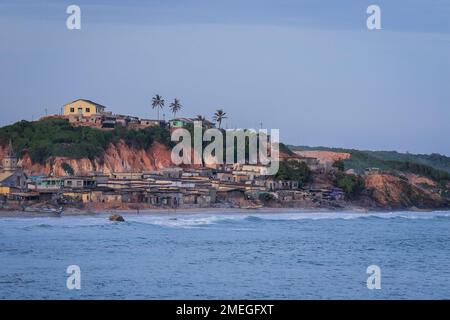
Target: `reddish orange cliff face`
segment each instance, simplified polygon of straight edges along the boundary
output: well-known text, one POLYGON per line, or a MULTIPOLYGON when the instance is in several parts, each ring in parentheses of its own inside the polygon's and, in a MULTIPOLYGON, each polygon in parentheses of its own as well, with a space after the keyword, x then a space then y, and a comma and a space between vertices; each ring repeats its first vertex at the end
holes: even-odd
POLYGON ((441 205, 445 205, 446 201, 437 193, 432 191, 432 189, 423 188, 419 186, 425 182, 432 187, 435 183, 430 179, 410 174, 404 177, 400 177, 384 173, 373 173, 365 176, 365 187, 372 192, 372 198, 379 206, 396 208, 416 206, 417 207, 438 207, 441 205))
MULTIPOLYGON (((62 168, 63 163, 69 164, 73 169, 75 174, 80 175, 86 174, 89 172, 96 171, 105 173, 118 172, 135 172, 153 170, 171 166, 171 151, 165 146, 156 142, 147 150, 137 150, 132 148, 121 142, 116 146, 112 144, 108 147, 104 155, 103 159, 99 159, 91 160, 86 158, 76 159, 61 157, 55 157, 47 160, 45 164, 39 164, 33 163, 27 154, 20 159, 19 164, 24 170, 28 174, 32 175, 49 174, 53 167, 53 174, 56 176, 64 176, 68 174, 62 168)), ((2 158, 5 151, 3 147, 0 147, 0 158, 2 158)))

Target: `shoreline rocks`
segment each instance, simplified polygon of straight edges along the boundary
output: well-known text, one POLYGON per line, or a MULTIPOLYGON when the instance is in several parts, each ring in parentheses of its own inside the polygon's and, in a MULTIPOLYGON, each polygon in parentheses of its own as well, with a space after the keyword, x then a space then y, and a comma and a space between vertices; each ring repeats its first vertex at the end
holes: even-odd
POLYGON ((111 221, 124 222, 125 220, 121 215, 117 214, 114 214, 110 216, 109 219, 111 221))

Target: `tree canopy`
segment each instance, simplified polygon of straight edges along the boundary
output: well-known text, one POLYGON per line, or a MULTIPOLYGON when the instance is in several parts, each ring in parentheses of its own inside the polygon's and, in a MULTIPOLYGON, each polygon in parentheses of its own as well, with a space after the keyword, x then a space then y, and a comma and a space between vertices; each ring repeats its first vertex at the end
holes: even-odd
POLYGON ((77 126, 72 126, 67 120, 61 119, 47 119, 35 122, 21 121, 14 124, 0 128, 0 144, 6 145, 11 138, 14 150, 20 157, 27 152, 34 163, 44 163, 49 157, 56 156, 75 158, 87 158, 92 159, 103 156, 109 144, 116 144, 120 141, 124 141, 128 145, 137 149, 147 149, 155 140, 168 146, 172 144, 170 140, 170 135, 168 131, 159 127, 153 127, 137 130, 129 129, 119 126, 115 130, 107 131, 89 127, 77 126))

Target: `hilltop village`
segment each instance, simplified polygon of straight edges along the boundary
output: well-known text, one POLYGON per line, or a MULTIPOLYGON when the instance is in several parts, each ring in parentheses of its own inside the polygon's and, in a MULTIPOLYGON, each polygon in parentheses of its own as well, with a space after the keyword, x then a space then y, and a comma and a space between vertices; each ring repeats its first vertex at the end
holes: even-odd
MULTIPOLYGON (((79 210, 101 210, 106 209, 123 210, 197 208, 235 208, 254 209, 264 207, 320 208, 339 209, 351 207, 370 208, 384 208, 412 206, 444 206, 448 204, 445 200, 434 198, 414 187, 409 191, 422 195, 421 202, 410 201, 389 203, 382 195, 374 198, 373 193, 377 188, 378 180, 382 179, 384 189, 387 184, 402 191, 404 177, 391 177, 381 173, 375 168, 368 169, 364 174, 364 178, 350 170, 345 171, 339 163, 350 156, 344 153, 324 153, 292 152, 288 150, 281 150, 280 157, 280 174, 273 176, 263 175, 267 169, 265 165, 242 164, 207 166, 174 166, 166 159, 163 165, 122 166, 120 170, 75 170, 66 163, 63 171, 52 168, 45 174, 35 174, 33 165, 27 164, 24 159, 19 159, 10 140, 8 145, 3 148, 0 176, 0 210, 24 210, 41 206, 79 210), (370 193, 366 190, 366 186, 374 187, 370 193), (359 191, 359 197, 353 196, 359 191)), ((44 117, 47 119, 63 119, 75 127, 89 127, 104 131, 113 130, 119 126, 133 130, 157 127, 170 131, 176 128, 188 126, 200 118, 175 118, 168 121, 113 114, 104 106, 89 100, 80 99, 64 105, 62 114, 44 117)), ((223 120, 216 117, 214 122, 201 118, 204 128, 213 128, 223 120)), ((434 183, 423 178, 420 183, 434 183)))

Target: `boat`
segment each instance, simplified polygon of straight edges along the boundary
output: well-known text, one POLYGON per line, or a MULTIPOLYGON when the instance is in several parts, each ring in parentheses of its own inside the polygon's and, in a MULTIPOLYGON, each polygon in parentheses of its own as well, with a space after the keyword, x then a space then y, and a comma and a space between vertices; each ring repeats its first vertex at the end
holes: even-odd
POLYGON ((22 208, 24 212, 40 213, 49 214, 56 214, 60 215, 63 211, 64 210, 63 207, 55 208, 50 207, 46 206, 41 207, 37 207, 23 206, 22 208))

